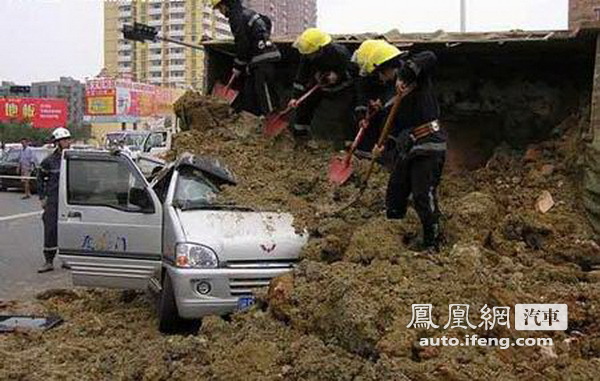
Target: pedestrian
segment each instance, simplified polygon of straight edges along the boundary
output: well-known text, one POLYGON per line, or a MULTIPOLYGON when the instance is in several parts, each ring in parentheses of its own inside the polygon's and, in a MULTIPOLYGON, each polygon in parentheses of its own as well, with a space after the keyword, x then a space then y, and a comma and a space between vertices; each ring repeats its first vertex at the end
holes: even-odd
POLYGON ((32 160, 33 160, 32 151, 30 147, 30 141, 24 137, 20 140, 22 147, 21 155, 19 161, 19 172, 24 189, 24 195, 22 198, 23 200, 31 198, 30 181, 29 177, 31 176, 32 160))
POLYGON ((44 273, 54 270, 53 262, 58 250, 58 211, 59 189, 60 171, 63 151, 70 148, 71 142, 71 135, 68 129, 60 127, 54 130, 52 134, 52 139, 56 147, 52 154, 42 161, 38 174, 38 191, 43 209, 43 214, 42 218, 44 227, 44 246, 43 253, 45 262, 37 273, 44 273))
POLYGON ((245 76, 244 88, 239 98, 232 106, 238 110, 244 110, 259 116, 267 115, 280 108, 281 96, 276 80, 276 74, 275 63, 280 61, 282 56, 277 47, 271 40, 272 22, 268 17, 242 5, 241 0, 212 0, 213 7, 219 10, 229 21, 230 28, 234 38, 236 55, 232 74, 237 78, 245 76))
POLYGON ((293 86, 293 98, 289 103, 289 107, 297 108, 292 132, 297 137, 309 136, 315 112, 325 97, 342 99, 342 94, 350 93, 353 97, 353 80, 359 70, 356 65, 352 63, 352 57, 348 49, 343 45, 333 42, 331 35, 317 28, 309 28, 298 37, 293 45, 299 52, 302 57, 293 86), (299 97, 317 84, 322 87, 303 103, 299 105, 298 101, 299 97))
MULTIPOLYGON (((409 198, 412 194, 414 205, 422 225, 423 237, 421 249, 428 251, 439 251, 441 242, 440 218, 441 214, 438 203, 437 190, 441 180, 447 147, 446 143, 447 137, 439 122, 440 112, 439 104, 433 91, 432 75, 437 62, 436 54, 429 51, 405 55, 390 43, 379 47, 371 55, 372 70, 377 74, 382 83, 395 89, 398 94, 405 94, 394 122, 392 137, 395 144, 394 150, 396 154, 392 166, 392 170, 387 189, 386 199, 387 217, 391 219, 403 219, 406 215, 409 198)), ((383 153, 384 147, 375 147, 372 154, 379 156, 383 153)), ((393 100, 384 102, 384 108, 389 113, 393 100)))

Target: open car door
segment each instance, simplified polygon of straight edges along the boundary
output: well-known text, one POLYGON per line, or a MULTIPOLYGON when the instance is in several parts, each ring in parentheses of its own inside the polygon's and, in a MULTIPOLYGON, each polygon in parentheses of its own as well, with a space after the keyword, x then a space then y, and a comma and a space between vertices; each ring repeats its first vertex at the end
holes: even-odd
POLYGON ((77 286, 102 287, 128 289, 143 289, 147 287, 149 278, 161 265, 162 215, 162 207, 158 198, 144 178, 139 169, 127 155, 95 151, 66 151, 62 160, 59 200, 59 257, 71 266, 73 283, 77 286))

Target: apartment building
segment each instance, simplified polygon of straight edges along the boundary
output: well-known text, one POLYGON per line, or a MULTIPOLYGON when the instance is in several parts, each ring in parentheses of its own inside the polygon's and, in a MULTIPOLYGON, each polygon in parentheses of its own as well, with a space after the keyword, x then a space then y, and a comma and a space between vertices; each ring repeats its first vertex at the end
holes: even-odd
POLYGON ((293 36, 298 35, 303 32, 306 28, 317 26, 317 0, 245 0, 245 5, 261 13, 269 16, 273 22, 273 36, 293 36))
POLYGON ((600 0, 569 0, 569 29, 576 29, 580 26, 582 22, 600 21, 600 0))
POLYGON ((221 39, 231 37, 227 19, 213 10, 208 0, 121 0, 105 2, 104 11, 104 63, 107 74, 111 76, 129 77, 136 81, 167 87, 190 88, 203 89, 203 79, 204 55, 202 50, 186 48, 176 44, 162 41, 154 43, 140 43, 123 39, 121 29, 124 24, 142 23, 155 27, 161 35, 190 43, 197 44, 204 38, 214 38, 221 39))

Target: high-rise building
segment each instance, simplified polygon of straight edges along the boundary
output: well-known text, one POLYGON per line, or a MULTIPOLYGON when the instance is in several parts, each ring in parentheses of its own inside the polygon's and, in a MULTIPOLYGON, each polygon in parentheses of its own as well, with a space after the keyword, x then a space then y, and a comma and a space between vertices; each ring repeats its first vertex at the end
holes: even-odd
POLYGON ((569 0, 569 29, 575 29, 579 27, 582 22, 596 21, 600 21, 600 0, 569 0))
POLYGON ((273 36, 294 36, 301 33, 307 28, 316 26, 317 22, 317 0, 244 0, 245 5, 257 11, 270 17, 273 23, 273 36))
POLYGON ((107 74, 111 76, 129 77, 137 81, 167 87, 192 87, 198 89, 203 89, 204 55, 202 49, 193 49, 162 41, 154 43, 142 43, 124 40, 121 30, 123 25, 137 22, 155 27, 159 31, 160 35, 198 45, 203 37, 222 39, 231 36, 227 19, 211 8, 209 0, 120 0, 118 1, 106 1, 104 8, 104 64, 107 74))

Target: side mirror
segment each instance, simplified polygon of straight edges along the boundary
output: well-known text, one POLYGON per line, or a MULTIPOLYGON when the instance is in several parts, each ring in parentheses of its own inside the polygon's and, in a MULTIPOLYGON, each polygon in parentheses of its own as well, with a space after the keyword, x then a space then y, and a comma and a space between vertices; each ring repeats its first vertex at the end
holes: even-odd
POLYGON ((140 212, 147 214, 151 214, 155 212, 154 206, 151 198, 148 193, 145 189, 135 188, 131 188, 129 196, 129 200, 130 204, 134 205, 140 208, 140 212))

